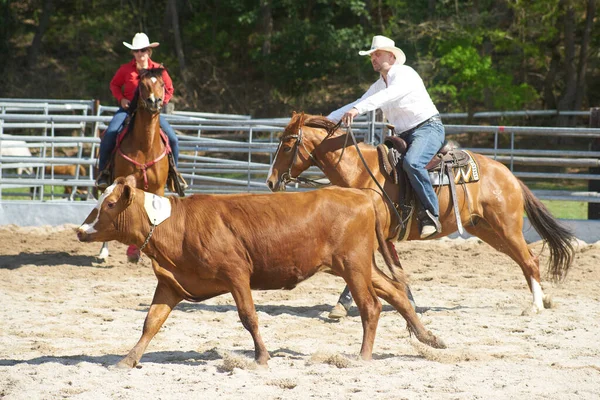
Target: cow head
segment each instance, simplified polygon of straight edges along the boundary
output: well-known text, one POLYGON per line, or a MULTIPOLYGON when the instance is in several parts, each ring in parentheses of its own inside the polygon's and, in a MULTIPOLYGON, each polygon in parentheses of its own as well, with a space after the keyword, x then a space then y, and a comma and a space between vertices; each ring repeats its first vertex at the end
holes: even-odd
POLYGON ((116 240, 126 242, 126 233, 124 229, 129 227, 130 222, 126 212, 129 207, 134 201, 136 194, 136 182, 134 177, 131 175, 125 178, 120 177, 115 180, 114 184, 107 188, 99 199, 97 204, 80 227, 76 229, 78 239, 83 242, 92 242, 116 240))

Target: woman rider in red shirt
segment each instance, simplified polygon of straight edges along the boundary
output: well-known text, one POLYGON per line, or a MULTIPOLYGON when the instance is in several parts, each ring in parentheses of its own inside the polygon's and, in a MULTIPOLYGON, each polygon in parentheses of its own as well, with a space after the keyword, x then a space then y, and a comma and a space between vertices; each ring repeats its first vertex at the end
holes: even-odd
MULTIPOLYGON (((101 190, 108 186, 108 173, 106 169, 109 158, 115 147, 118 133, 122 130, 122 126, 127 116, 130 103, 134 96, 138 86, 139 78, 139 70, 144 69, 161 68, 161 64, 155 63, 150 59, 153 48, 159 46, 158 42, 150 43, 148 36, 144 33, 137 33, 134 37, 131 44, 123 42, 125 46, 132 50, 133 59, 128 63, 121 65, 110 82, 110 88, 113 95, 119 103, 119 108, 108 125, 101 142, 99 156, 99 168, 101 172, 96 184, 101 190)), ((173 156, 173 160, 177 167, 179 149, 177 135, 162 114, 160 117, 160 127, 168 137, 173 156)), ((166 70, 164 70, 162 76, 165 86, 165 93, 163 104, 167 105, 174 92, 172 81, 166 70)))

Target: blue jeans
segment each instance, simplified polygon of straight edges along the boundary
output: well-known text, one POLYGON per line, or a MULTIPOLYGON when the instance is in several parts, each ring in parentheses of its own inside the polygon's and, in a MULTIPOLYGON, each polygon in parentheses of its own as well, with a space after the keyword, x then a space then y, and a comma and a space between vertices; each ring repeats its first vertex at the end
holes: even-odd
POLYGON ((402 167, 407 174, 418 198, 425 209, 430 211, 434 216, 439 217, 439 202, 431 183, 425 167, 442 146, 445 138, 445 130, 443 124, 439 122, 430 122, 420 127, 408 135, 403 137, 406 141, 409 147, 404 157, 402 167))
MULTIPOLYGON (((127 116, 127 111, 122 108, 119 108, 108 125, 101 142, 99 154, 99 170, 101 171, 105 169, 111 154, 116 146, 116 139, 119 133, 122 129, 123 124, 127 116)), ((174 131, 163 115, 160 115, 160 126, 167 136, 173 155, 174 162, 177 167, 178 164, 178 157, 179 153, 178 144, 178 139, 174 131)))

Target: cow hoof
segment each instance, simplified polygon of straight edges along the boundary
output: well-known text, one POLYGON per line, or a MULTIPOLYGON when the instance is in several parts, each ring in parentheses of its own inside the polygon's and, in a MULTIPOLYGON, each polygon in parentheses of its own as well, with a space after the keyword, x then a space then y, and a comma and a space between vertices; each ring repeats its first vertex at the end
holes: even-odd
POLYGON ((116 364, 116 368, 121 369, 130 369, 134 368, 137 364, 137 362, 133 361, 126 357, 127 358, 122 359, 119 363, 116 364))
POLYGON ((105 262, 108 259, 109 255, 109 250, 106 248, 102 248, 98 256, 97 257, 101 262, 105 262))
POLYGON ((347 316, 347 311, 345 307, 340 303, 337 303, 331 311, 329 315, 328 314, 328 318, 337 320, 343 318, 347 316))
POLYGON ((442 349, 446 349, 447 347, 442 339, 438 338, 429 331, 428 330, 426 337, 421 337, 417 336, 418 340, 423 343, 433 348, 442 349))

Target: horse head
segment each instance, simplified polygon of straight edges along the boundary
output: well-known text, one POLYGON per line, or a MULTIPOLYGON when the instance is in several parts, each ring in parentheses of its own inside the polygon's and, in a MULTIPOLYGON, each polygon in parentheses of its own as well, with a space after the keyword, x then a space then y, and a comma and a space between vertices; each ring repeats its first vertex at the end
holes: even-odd
POLYGON ((269 172, 266 183, 271 191, 284 191, 287 183, 297 181, 298 176, 312 165, 320 166, 313 153, 316 147, 338 126, 326 118, 321 116, 312 116, 301 113, 294 112, 291 119, 280 138, 280 142, 269 172), (325 133, 321 132, 325 129, 325 133))
POLYGON ((165 86, 162 75, 164 68, 154 68, 152 69, 145 69, 140 71, 139 77, 140 81, 138 87, 138 102, 137 106, 146 110, 153 114, 159 114, 163 105, 165 90, 165 86))

